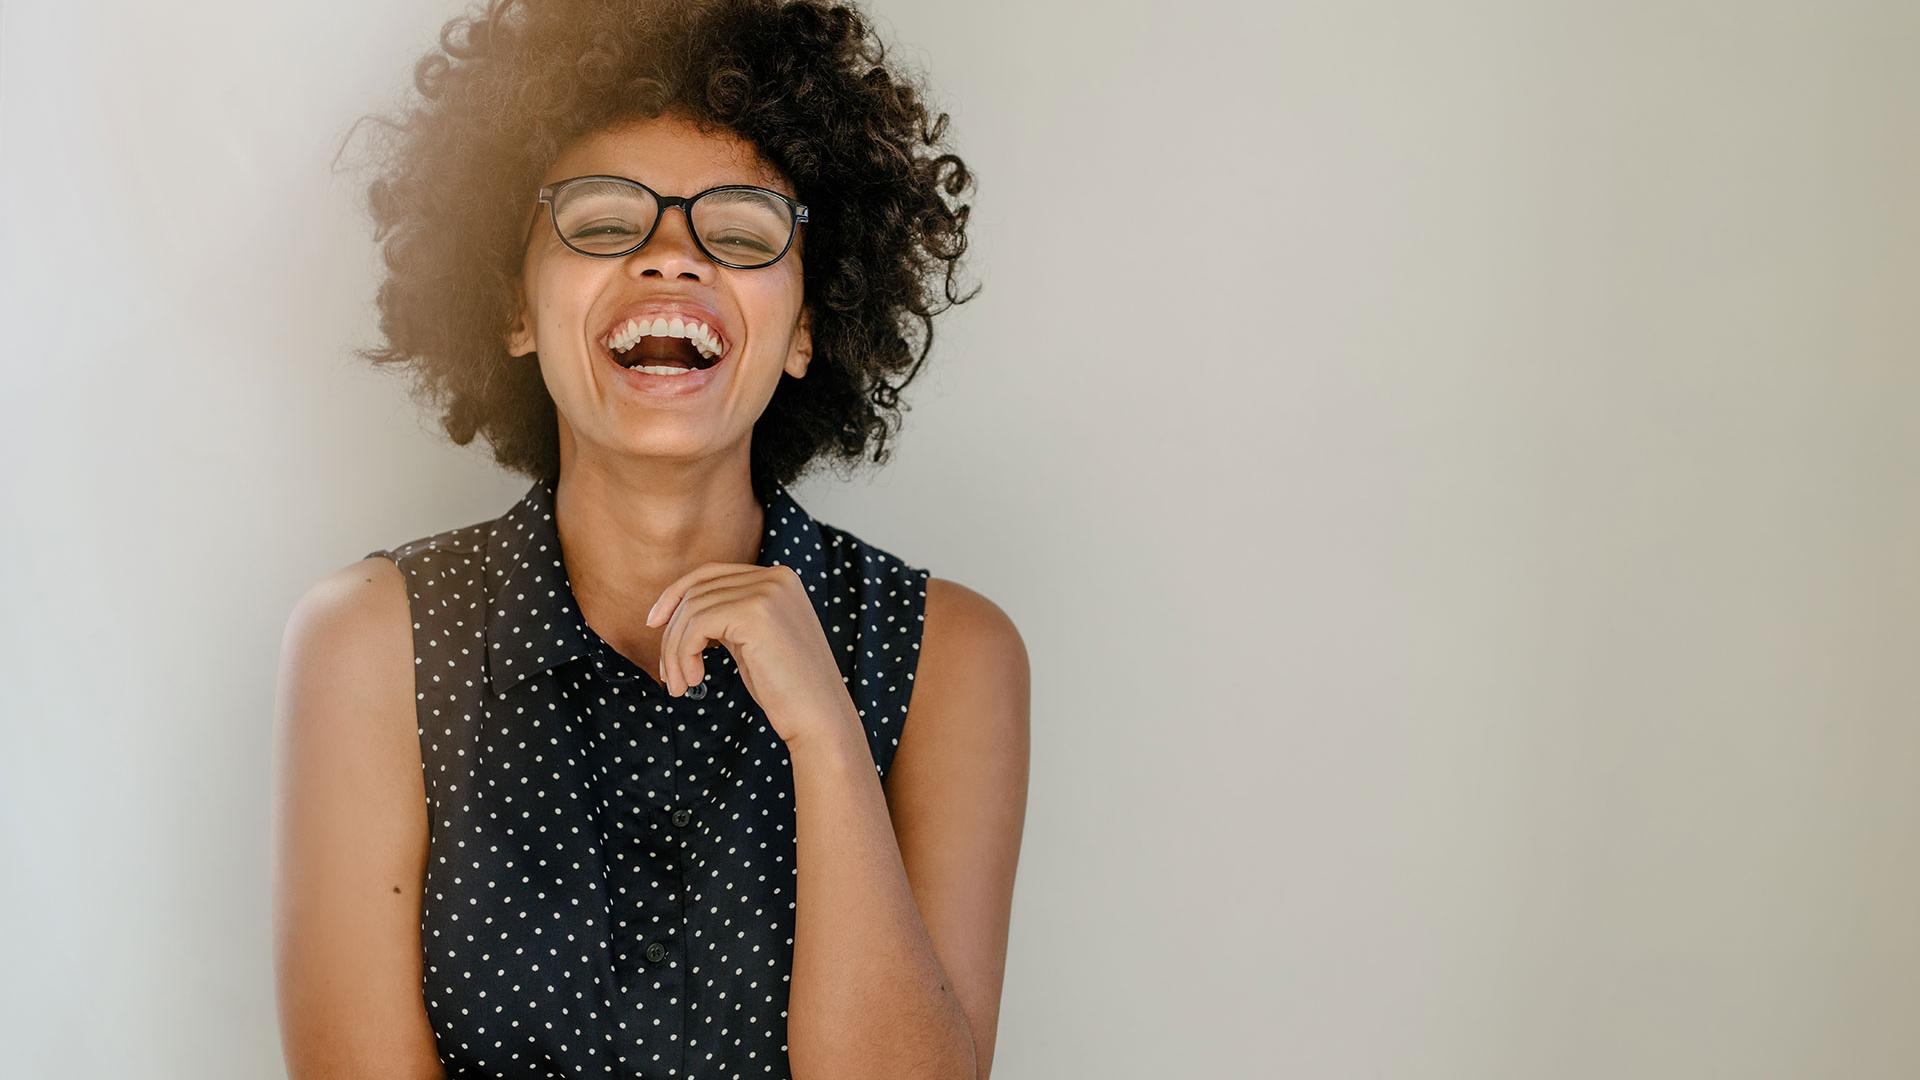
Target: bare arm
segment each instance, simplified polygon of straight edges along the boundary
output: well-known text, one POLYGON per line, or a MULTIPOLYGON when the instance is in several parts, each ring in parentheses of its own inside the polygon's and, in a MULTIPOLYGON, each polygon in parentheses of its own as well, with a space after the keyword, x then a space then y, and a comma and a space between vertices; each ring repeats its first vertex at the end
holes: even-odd
POLYGON ((1028 771, 1029 674, 1026 651, 1012 622, 989 600, 951 581, 930 580, 925 628, 910 709, 892 769, 883 788, 855 718, 845 738, 789 747, 795 775, 799 883, 788 1053, 796 1079, 983 1080, 989 1075, 1001 992, 1015 868, 1023 825, 1028 771))
POLYGON ((290 1080, 439 1080, 443 1075, 421 990, 423 959, 419 925, 428 825, 414 709, 411 621, 404 575, 391 561, 373 557, 329 575, 302 597, 289 619, 283 640, 275 717, 273 899, 276 989, 283 1050, 290 1080))

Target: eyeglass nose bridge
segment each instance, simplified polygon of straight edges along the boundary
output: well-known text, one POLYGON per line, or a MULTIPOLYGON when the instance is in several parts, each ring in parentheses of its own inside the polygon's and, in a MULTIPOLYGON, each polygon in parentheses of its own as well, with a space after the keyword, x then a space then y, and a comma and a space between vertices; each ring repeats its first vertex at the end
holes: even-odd
MULTIPOLYGON (((753 188, 773 196, 788 206, 793 218, 785 246, 768 262, 743 267, 719 258, 709 251, 692 222, 692 208, 697 201, 716 192, 752 187, 752 185, 724 185, 690 196, 664 196, 636 179, 607 175, 594 175, 573 178, 543 187, 536 194, 536 205, 544 203, 556 235, 569 250, 594 258, 625 258, 644 248, 651 239, 668 209, 680 207, 686 219, 690 237, 703 256, 718 265, 738 269, 758 269, 777 264, 791 249, 801 226, 809 221, 809 208, 777 192, 761 188, 753 188), (558 222, 555 195, 569 184, 593 180, 624 183, 644 191, 655 200, 657 211, 645 234, 631 247, 618 253, 598 253, 581 251, 566 240, 558 222)), ((527 238, 529 242, 539 217, 538 212, 530 224, 527 238)))
POLYGON ((631 254, 646 244, 657 230, 667 211, 676 207, 682 210, 687 226, 689 235, 702 253, 711 259, 692 224, 691 216, 694 201, 701 196, 666 196, 655 193, 648 189, 655 199, 657 210, 646 234, 635 248, 624 254, 631 254))

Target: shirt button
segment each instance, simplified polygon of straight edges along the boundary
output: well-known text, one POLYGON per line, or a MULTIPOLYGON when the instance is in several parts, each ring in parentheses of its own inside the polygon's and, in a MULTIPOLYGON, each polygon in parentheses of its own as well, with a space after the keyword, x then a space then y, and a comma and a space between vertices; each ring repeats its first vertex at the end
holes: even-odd
POLYGON ((674 811, 671 819, 674 825, 683 827, 688 825, 691 821, 693 816, 690 810, 682 808, 674 811))
POLYGON ((666 946, 656 941, 649 944, 645 950, 645 955, 648 961, 658 963, 665 959, 667 952, 666 946))

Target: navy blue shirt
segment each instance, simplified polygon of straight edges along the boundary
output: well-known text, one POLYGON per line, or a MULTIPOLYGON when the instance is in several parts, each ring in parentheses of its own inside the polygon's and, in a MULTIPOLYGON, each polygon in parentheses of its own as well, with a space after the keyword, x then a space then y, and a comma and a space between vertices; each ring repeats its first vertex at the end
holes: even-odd
MULTIPOLYGON (((705 650, 704 698, 675 697, 586 625, 571 590, 553 517, 555 481, 548 477, 499 518, 370 553, 392 559, 407 577, 413 621, 418 731, 429 816, 430 844, 422 904, 423 994, 445 1071, 452 1077, 785 1078, 787 1006, 794 935, 796 862, 793 776, 784 745, 748 693, 724 645, 705 650)), ((811 516, 778 484, 769 495, 758 566, 791 566, 804 582, 865 728, 876 769, 883 782, 902 734, 921 640, 928 573, 811 516)))

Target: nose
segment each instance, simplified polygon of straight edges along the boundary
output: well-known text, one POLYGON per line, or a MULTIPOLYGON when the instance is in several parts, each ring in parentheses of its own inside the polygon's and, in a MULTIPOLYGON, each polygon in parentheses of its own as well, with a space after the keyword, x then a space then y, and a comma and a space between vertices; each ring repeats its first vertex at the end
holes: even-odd
POLYGON ((640 277, 656 274, 669 278, 684 278, 711 283, 718 268, 700 249, 694 238, 689 217, 684 206, 664 207, 652 234, 641 248, 626 257, 626 267, 629 274, 640 277))

